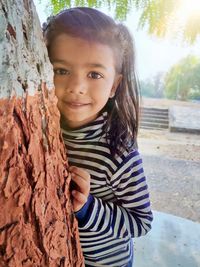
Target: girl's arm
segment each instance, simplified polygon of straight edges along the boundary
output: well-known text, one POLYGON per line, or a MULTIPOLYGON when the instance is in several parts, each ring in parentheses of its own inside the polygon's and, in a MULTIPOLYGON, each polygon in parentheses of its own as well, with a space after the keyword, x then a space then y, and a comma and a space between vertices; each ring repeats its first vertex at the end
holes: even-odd
POLYGON ((86 230, 86 239, 89 237, 87 232, 91 232, 92 238, 94 238, 94 234, 96 234, 96 238, 100 240, 106 237, 106 239, 110 237, 111 239, 116 238, 135 237, 144 235, 151 229, 152 213, 150 208, 149 193, 148 194, 146 179, 144 175, 141 158, 138 152, 135 150, 126 156, 115 174, 111 178, 110 184, 117 200, 114 203, 110 202, 106 202, 99 198, 89 195, 88 199, 84 206, 76 214, 79 224, 79 228, 83 230, 82 235, 82 239, 84 234, 84 230, 86 230))

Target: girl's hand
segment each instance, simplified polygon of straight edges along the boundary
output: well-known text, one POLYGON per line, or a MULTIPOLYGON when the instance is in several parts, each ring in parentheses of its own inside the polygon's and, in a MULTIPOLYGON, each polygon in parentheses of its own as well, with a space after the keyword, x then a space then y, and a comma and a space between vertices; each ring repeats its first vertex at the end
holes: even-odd
POLYGON ((72 201, 73 207, 75 212, 79 211, 84 205, 87 201, 89 195, 90 189, 90 174, 86 171, 85 170, 74 166, 70 166, 69 171, 71 174, 71 181, 72 197, 73 197, 72 201))

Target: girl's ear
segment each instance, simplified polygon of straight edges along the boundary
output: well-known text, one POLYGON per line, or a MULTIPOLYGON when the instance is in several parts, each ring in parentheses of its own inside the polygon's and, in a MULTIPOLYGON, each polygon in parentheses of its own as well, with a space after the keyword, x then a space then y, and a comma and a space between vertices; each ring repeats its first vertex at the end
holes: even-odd
POLYGON ((113 86, 110 93, 110 97, 108 98, 113 98, 115 95, 117 89, 123 77, 122 74, 117 74, 119 75, 116 75, 113 85, 113 86))

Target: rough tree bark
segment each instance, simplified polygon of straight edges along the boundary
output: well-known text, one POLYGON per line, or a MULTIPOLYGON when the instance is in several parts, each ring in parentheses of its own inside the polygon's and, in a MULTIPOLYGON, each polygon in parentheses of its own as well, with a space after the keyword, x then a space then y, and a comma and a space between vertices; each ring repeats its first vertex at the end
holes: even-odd
POLYGON ((40 26, 33 2, 29 0, 0 0, 0 267, 29 267, 84 266, 82 253, 80 247, 77 223, 74 217, 69 196, 69 180, 67 170, 67 162, 66 155, 60 132, 59 119, 59 113, 57 109, 52 79, 53 75, 43 40, 40 26))

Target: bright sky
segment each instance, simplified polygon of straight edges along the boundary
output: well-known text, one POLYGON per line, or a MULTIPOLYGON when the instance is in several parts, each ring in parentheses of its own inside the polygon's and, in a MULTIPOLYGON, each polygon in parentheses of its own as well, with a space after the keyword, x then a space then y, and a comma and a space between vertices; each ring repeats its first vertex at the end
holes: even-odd
POLYGON ((157 37, 151 36, 147 34, 145 30, 141 30, 137 31, 137 24, 134 20, 134 12, 128 16, 126 24, 134 36, 137 52, 137 61, 139 72, 139 77, 144 78, 154 76, 158 72, 163 72, 167 71, 170 67, 178 62, 181 58, 185 57, 189 54, 194 54, 200 56, 200 39, 196 44, 191 46, 178 42, 178 40, 161 39, 157 37))
MULTIPOLYGON (((137 60, 137 68, 140 79, 144 79, 149 78, 155 75, 159 72, 165 72, 174 64, 182 58, 190 54, 194 54, 200 56, 200 39, 194 46, 189 46, 180 43, 176 40, 163 40, 156 37, 149 36, 144 30, 137 31, 136 27, 138 15, 136 15, 134 11, 128 15, 127 21, 125 23, 128 27, 134 37, 135 41, 137 60)), ((34 0, 36 7, 41 23, 46 21, 47 14, 45 12, 48 0, 42 0, 43 4, 39 4, 39 0, 34 0)), ((200 1, 198 0, 189 0, 191 1, 200 1)), ((188 0, 182 0, 187 2, 188 0)), ((187 5, 186 8, 187 11, 187 5)))

